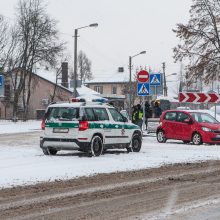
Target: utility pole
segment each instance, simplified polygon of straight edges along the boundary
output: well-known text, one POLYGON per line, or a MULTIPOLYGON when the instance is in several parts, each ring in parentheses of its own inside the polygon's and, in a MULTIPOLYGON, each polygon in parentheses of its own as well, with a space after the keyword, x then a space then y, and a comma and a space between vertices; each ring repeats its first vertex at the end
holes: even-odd
POLYGON ((166 79, 165 70, 166 66, 164 61, 162 64, 163 71, 164 81, 164 96, 167 96, 167 90, 166 79))
POLYGON ((78 33, 78 29, 75 29, 74 42, 74 91, 73 96, 76 97, 77 95, 77 41, 78 33))
POLYGON ((129 56, 129 88, 128 92, 129 96, 129 116, 131 119, 131 114, 132 114, 131 110, 132 96, 131 88, 132 87, 131 78, 132 73, 131 75, 132 71, 132 58, 133 57, 129 56))

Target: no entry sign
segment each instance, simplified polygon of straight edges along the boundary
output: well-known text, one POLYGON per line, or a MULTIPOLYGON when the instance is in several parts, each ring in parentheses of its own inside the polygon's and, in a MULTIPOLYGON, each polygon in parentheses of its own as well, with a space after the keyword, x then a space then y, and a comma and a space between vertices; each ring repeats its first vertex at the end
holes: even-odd
POLYGON ((142 70, 137 74, 137 78, 138 82, 143 83, 147 83, 149 80, 149 73, 147 71, 143 70, 142 70))

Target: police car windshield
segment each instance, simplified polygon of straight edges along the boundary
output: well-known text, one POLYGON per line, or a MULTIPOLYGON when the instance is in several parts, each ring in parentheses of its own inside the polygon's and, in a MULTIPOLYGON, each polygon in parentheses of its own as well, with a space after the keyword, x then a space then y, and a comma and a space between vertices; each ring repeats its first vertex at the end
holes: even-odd
POLYGON ((79 108, 69 107, 50 107, 47 112, 46 115, 46 119, 49 120, 54 120, 67 121, 78 120, 79 118, 79 108))

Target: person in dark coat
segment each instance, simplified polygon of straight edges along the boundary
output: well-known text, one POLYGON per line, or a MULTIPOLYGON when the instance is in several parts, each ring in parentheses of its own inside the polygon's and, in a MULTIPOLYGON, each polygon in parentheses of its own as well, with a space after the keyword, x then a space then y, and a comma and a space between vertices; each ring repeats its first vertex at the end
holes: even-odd
POLYGON ((150 118, 152 113, 152 111, 150 105, 148 101, 146 101, 145 104, 145 121, 146 129, 147 131, 148 122, 148 118, 150 118))
POLYGON ((154 108, 154 112, 155 118, 159 118, 162 113, 162 109, 160 107, 158 102, 155 102, 154 108))

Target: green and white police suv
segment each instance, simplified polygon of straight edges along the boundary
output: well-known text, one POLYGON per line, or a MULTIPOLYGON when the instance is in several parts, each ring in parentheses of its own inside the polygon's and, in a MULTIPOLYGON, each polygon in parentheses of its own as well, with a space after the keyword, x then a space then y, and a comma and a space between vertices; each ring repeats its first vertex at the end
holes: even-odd
POLYGON ((101 155, 103 151, 108 149, 123 148, 127 149, 128 152, 139 152, 142 144, 142 133, 139 126, 128 122, 128 120, 113 107, 107 104, 98 103, 74 102, 72 103, 61 103, 49 105, 46 111, 44 119, 42 122, 42 129, 44 129, 44 134, 40 140, 40 146, 42 149, 44 154, 49 155, 54 155, 61 150, 77 150, 85 152, 92 156, 97 156, 101 155))

